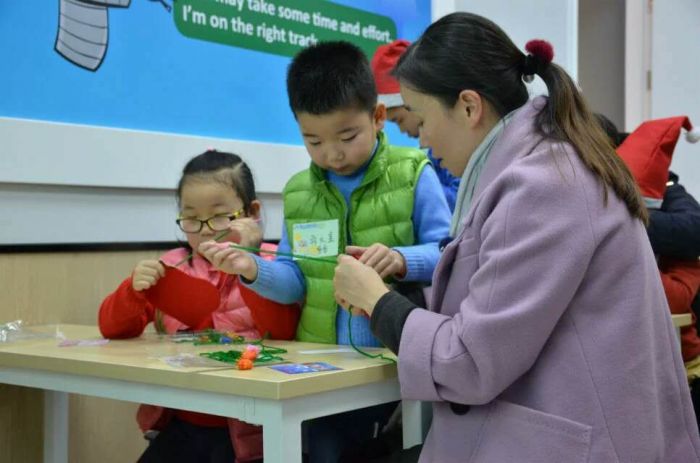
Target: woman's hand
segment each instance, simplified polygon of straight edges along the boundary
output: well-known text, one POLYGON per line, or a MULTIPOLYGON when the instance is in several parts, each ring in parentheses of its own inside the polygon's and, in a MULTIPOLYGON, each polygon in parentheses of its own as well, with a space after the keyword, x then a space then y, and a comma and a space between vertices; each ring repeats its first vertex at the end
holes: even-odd
POLYGON ((389 291, 381 277, 375 270, 352 257, 345 255, 338 256, 338 264, 335 270, 334 282, 335 296, 338 303, 345 308, 363 309, 370 317, 376 304, 381 297, 389 291))
POLYGON ((257 277, 257 263, 250 253, 233 248, 227 243, 218 243, 214 241, 209 241, 201 243, 197 251, 216 268, 225 273, 241 275, 249 281, 254 281, 257 277))

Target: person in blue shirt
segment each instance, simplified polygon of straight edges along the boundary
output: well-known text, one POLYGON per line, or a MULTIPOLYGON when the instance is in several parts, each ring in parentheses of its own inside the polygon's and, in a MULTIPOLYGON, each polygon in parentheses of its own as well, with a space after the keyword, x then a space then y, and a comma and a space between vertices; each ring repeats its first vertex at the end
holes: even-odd
MULTIPOLYGON (((300 51, 289 66, 287 80, 289 101, 311 160, 310 167, 292 177, 283 191, 285 223, 278 248, 279 252, 301 254, 315 246, 312 255, 323 256, 323 248, 330 247, 331 260, 340 253, 353 255, 390 282, 400 284, 406 282, 429 283, 440 255, 439 243, 448 237, 451 216, 439 179, 423 152, 417 149, 392 146, 382 131, 386 115, 384 106, 377 103, 377 93, 368 60, 359 48, 347 42, 323 42, 300 51), (322 230, 324 234, 305 236, 308 228, 322 230)), ((357 346, 382 346, 369 329, 369 317, 353 316, 335 303, 333 284, 334 263, 311 262, 278 256, 273 262, 213 241, 200 245, 200 252, 220 270, 240 276, 243 283, 262 296, 274 301, 304 302, 297 334, 297 340, 343 344, 350 344, 350 335, 357 346)), ((345 451, 361 446, 387 422, 397 404, 388 404, 315 420, 309 426, 309 462, 337 461, 345 451)))
MULTIPOLYGON (((401 132, 412 138, 419 139, 421 147, 426 145, 420 139, 420 122, 417 117, 406 108, 399 91, 399 82, 390 74, 401 56, 411 43, 405 40, 399 39, 393 42, 378 47, 371 61, 372 70, 378 94, 378 101, 387 108, 387 120, 396 124, 401 132)), ((426 153, 439 178, 440 182, 451 212, 454 212, 456 198, 459 187, 460 179, 454 176, 445 168, 440 165, 440 161, 432 157, 432 150, 428 149, 426 153)))

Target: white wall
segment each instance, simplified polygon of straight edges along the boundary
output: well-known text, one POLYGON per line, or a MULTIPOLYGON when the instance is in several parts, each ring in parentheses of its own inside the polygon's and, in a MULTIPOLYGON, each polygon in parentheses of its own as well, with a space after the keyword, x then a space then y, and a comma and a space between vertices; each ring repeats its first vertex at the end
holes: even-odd
POLYGON ((456 4, 458 0, 433 0, 431 3, 431 13, 432 21, 434 22, 441 18, 441 17, 451 13, 457 11, 456 4))
MULTIPOLYGON (((578 0, 532 0, 528 1, 510 0, 456 0, 455 4, 458 11, 466 11, 484 16, 498 24, 520 48, 524 49, 526 43, 532 39, 546 39, 553 45, 555 54, 554 61, 566 69, 573 79, 577 80, 578 54, 578 0)), ((531 87, 531 93, 537 94, 544 93, 546 89, 543 83, 537 78, 531 87)))
MULTIPOLYGON (((700 126, 700 1, 696 0, 653 1, 652 26, 652 88, 651 117, 656 118, 680 115, 687 115, 696 126, 700 126)), ((679 174, 682 183, 696 198, 700 199, 700 144, 690 144, 682 138, 678 143, 673 157, 672 169, 679 174)))
MULTIPOLYGON (((0 183, 0 245, 13 244, 149 242, 185 240, 174 221, 177 214, 174 190, 154 189, 114 188, 0 183)), ((282 204, 280 196, 264 193, 259 196, 263 204, 263 223, 266 238, 278 238, 281 230, 282 204)))
POLYGON ((16 182, 61 185, 173 189, 177 183, 184 164, 193 156, 210 148, 237 153, 244 157, 253 172, 266 172, 255 181, 258 192, 279 193, 288 179, 289 171, 296 171, 308 166, 309 158, 302 146, 251 142, 225 139, 111 128, 0 117, 0 139, 2 143, 2 155, 0 159, 0 182, 16 182))
POLYGON ((174 241, 178 235, 173 221, 176 215, 175 188, 182 168, 189 158, 211 147, 240 154, 249 164, 252 171, 266 174, 256 176, 256 188, 263 202, 266 238, 278 239, 282 228, 281 191, 291 174, 308 167, 309 158, 302 146, 267 144, 229 140, 5 118, 0 119, 0 244, 174 241))

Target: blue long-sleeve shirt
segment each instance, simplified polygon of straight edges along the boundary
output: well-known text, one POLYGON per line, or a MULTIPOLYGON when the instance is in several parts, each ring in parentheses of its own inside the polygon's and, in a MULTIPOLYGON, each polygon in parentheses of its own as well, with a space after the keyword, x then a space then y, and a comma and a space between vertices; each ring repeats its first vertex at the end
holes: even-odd
POLYGON ((460 178, 454 176, 445 168, 441 166, 440 161, 432 156, 432 151, 430 148, 426 153, 437 174, 438 178, 440 182, 451 213, 454 212, 457 194, 460 182, 460 178))
MULTIPOLYGON (((416 187, 412 217, 417 245, 393 248, 404 256, 407 271, 403 281, 430 281, 440 255, 439 242, 449 235, 450 213, 439 180, 433 168, 427 167, 421 172, 416 187)), ((292 303, 304 299, 306 288, 302 271, 291 258, 281 256, 272 261, 266 261, 256 256, 258 275, 255 281, 246 285, 266 298, 282 303, 292 303)), ((338 188, 350 208, 350 194, 361 184, 369 163, 350 176, 340 176, 327 171, 328 180, 338 188)), ((353 317, 352 322, 353 341, 358 345, 369 346, 380 346, 379 342, 371 333, 368 319, 364 317, 353 317)), ((337 343, 342 344, 349 344, 348 322, 348 312, 339 309, 336 322, 337 328, 337 343)), ((291 246, 284 226, 278 248, 280 252, 291 253, 291 246)), ((345 239, 350 245, 350 235, 345 239)))

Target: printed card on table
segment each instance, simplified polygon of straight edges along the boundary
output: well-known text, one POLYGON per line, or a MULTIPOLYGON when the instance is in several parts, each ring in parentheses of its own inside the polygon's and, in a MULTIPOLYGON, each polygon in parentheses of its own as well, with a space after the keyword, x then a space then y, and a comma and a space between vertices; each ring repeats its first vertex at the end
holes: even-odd
POLYGON ((294 254, 312 257, 324 257, 337 256, 339 247, 339 222, 336 218, 332 220, 294 224, 293 227, 292 248, 294 254))
POLYGON ((313 372, 331 371, 340 370, 342 369, 324 362, 312 362, 306 363, 286 364, 271 366, 269 368, 288 374, 315 373, 313 372))
POLYGON ((85 347, 100 346, 109 343, 109 340, 100 338, 101 339, 64 339, 59 342, 58 347, 85 347))

